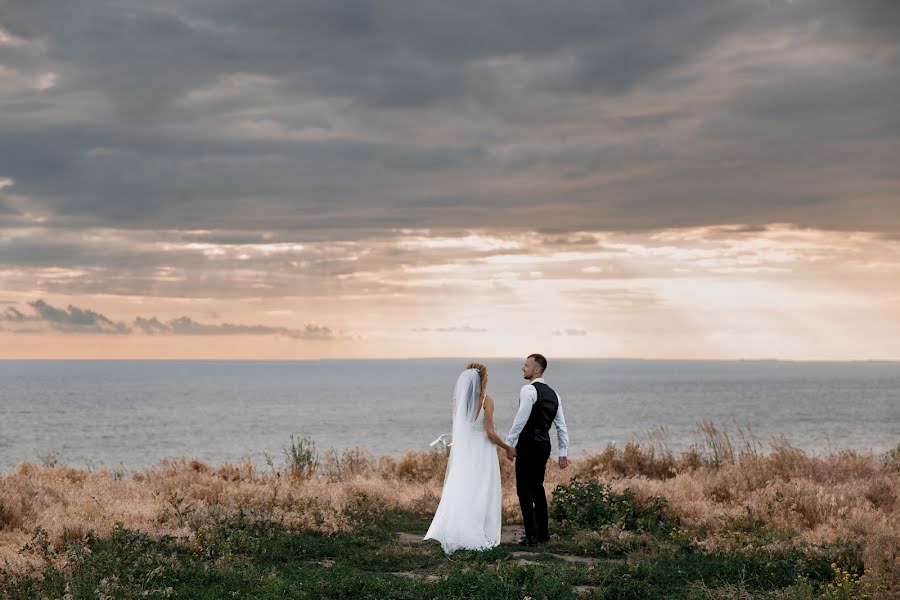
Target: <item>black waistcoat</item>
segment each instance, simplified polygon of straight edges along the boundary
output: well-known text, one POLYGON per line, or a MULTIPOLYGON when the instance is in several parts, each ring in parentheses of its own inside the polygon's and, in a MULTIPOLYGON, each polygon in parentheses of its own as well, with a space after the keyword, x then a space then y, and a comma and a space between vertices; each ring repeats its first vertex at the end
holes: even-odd
POLYGON ((537 390, 537 399, 533 405, 530 416, 523 429, 517 445, 525 444, 531 446, 544 446, 550 444, 549 430, 557 413, 559 402, 557 394, 546 384, 534 381, 531 385, 537 390))

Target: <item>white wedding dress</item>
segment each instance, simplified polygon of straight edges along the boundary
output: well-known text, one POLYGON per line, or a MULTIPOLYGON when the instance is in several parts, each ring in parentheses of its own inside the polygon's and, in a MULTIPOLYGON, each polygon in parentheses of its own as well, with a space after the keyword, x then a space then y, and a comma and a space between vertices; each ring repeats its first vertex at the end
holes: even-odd
POLYGON ((459 549, 484 550, 500 544, 501 528, 501 490, 499 465, 496 447, 487 436, 481 404, 480 376, 475 369, 468 369, 459 376, 454 394, 454 414, 451 449, 440 502, 432 522, 424 539, 438 540, 447 555, 459 549))

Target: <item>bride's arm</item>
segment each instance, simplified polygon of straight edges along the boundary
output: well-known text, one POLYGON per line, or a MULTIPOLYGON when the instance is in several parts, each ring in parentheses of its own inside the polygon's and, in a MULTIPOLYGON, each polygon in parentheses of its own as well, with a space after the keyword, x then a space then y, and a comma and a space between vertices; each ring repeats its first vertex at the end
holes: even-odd
POLYGON ((514 451, 513 447, 508 445, 503 438, 496 434, 493 420, 494 406, 493 399, 488 395, 485 396, 484 407, 485 427, 488 438, 496 445, 508 452, 514 451))

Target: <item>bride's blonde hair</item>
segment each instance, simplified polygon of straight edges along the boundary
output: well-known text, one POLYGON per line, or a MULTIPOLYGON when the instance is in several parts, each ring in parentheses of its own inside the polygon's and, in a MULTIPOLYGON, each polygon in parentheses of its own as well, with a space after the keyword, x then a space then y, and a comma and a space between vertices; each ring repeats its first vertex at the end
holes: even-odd
POLYGON ((474 369, 478 371, 480 379, 480 401, 483 402, 486 392, 486 385, 488 376, 487 372, 487 368, 482 364, 473 362, 468 365, 465 369, 474 369))

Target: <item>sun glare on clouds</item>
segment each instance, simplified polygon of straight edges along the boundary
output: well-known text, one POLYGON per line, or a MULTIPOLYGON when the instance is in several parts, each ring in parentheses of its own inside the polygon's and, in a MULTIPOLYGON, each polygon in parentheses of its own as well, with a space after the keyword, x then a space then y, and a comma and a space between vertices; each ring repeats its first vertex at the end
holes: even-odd
MULTIPOLYGON (((267 240, 263 243, 182 241, 178 232, 161 241, 100 229, 76 240, 56 239, 62 251, 81 250, 80 265, 0 271, 0 281, 11 304, 27 315, 27 303, 40 296, 52 305, 76 305, 127 322, 139 316, 172 320, 201 311, 227 316, 228 322, 297 329, 311 321, 345 332, 334 340, 277 341, 270 348, 296 357, 385 355, 394 356, 468 355, 474 352, 514 357, 525 347, 540 347, 559 356, 610 356, 724 358, 861 358, 899 356, 900 290, 900 242, 872 234, 838 234, 778 225, 759 231, 700 228, 641 233, 584 233, 562 237, 538 233, 405 231, 357 242, 267 240), (120 273, 88 263, 110 254, 142 256, 147 272, 131 269, 120 273), (121 281, 122 290, 115 294, 92 279, 121 281)), ((103 341, 112 355, 124 348, 138 356, 159 354, 163 340, 137 333, 103 341)), ((208 354, 233 356, 246 338, 209 338, 208 354)), ((18 231, 17 242, 40 248, 41 230, 18 231)), ((6 320, 0 335, 7 341, 35 333, 15 333, 17 325, 6 320)), ((28 322, 30 330, 45 324, 28 322)))

